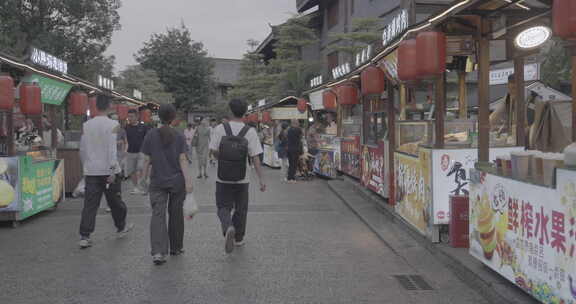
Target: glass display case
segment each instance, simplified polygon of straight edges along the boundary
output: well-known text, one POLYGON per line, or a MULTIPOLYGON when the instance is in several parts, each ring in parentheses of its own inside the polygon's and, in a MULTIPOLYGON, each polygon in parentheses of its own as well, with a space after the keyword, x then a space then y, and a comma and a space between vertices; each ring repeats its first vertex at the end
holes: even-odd
POLYGON ((396 147, 397 151, 417 156, 420 146, 428 146, 432 143, 433 137, 433 121, 399 121, 396 126, 396 147))
POLYGON ((446 147, 451 148, 456 148, 461 147, 466 148, 477 147, 477 122, 474 120, 446 120, 444 128, 444 142, 446 147))
POLYGON ((353 105, 351 106, 342 108, 341 131, 341 136, 346 137, 361 136, 362 130, 362 109, 361 105, 353 105))
POLYGON ((318 147, 319 149, 328 150, 335 150, 336 148, 336 136, 334 135, 330 135, 322 134, 318 136, 318 147))

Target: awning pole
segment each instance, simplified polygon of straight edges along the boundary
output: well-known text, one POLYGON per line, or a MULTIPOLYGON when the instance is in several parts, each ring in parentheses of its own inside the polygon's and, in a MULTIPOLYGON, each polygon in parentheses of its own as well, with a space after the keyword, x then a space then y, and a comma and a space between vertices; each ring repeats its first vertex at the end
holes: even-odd
POLYGON ((515 102, 516 102, 515 112, 516 118, 516 146, 526 146, 526 137, 525 132, 526 120, 525 97, 524 65, 524 58, 520 56, 514 58, 515 91, 516 98, 515 102))
POLYGON ((572 48, 572 78, 571 76, 572 86, 572 141, 576 143, 576 46, 572 48))
POLYGON ((467 108, 468 110, 467 96, 466 75, 466 71, 461 71, 459 72, 458 72, 459 94, 459 119, 460 119, 464 120, 468 118, 467 108))
POLYGON ((405 85, 401 84, 399 88, 400 88, 400 116, 399 118, 402 122, 402 120, 406 120, 406 104, 407 94, 407 90, 405 85))
MULTIPOLYGON (((396 117, 394 101, 395 100, 394 95, 394 87, 389 81, 387 84, 387 104, 388 127, 388 152, 389 170, 388 174, 389 178, 389 199, 388 203, 391 205, 395 205, 396 202, 395 197, 395 167, 394 158, 396 146, 396 142, 395 123, 396 117)), ((400 85, 400 92, 403 92, 404 85, 400 85)))
POLYGON ((446 92, 446 88, 445 84, 446 80, 446 73, 442 73, 436 80, 435 93, 435 142, 434 147, 437 149, 443 149, 445 141, 445 116, 446 106, 445 100, 446 92))
POLYGON ((479 162, 489 162, 490 127, 489 118, 489 101, 490 97, 489 86, 490 52, 489 40, 485 34, 489 29, 489 22, 485 19, 481 19, 480 23, 479 38, 479 61, 478 98, 479 108, 478 123, 479 127, 478 144, 478 156, 479 162))

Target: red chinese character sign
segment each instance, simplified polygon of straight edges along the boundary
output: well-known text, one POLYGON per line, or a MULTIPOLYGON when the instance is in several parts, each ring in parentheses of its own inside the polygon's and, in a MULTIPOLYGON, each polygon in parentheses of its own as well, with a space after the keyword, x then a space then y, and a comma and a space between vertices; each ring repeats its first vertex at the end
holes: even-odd
POLYGON ((558 184, 556 188, 550 188, 525 183, 489 174, 482 174, 482 178, 472 178, 470 186, 470 253, 485 264, 524 290, 543 303, 576 303, 576 171, 558 170, 557 177, 558 184))

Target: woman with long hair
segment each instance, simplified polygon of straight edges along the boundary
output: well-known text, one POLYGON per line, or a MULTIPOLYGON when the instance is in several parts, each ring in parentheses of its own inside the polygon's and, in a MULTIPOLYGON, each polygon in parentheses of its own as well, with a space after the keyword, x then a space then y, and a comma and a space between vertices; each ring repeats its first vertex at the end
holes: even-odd
POLYGON ((281 123, 281 129, 279 133, 277 138, 278 144, 277 150, 279 159, 281 160, 281 168, 283 177, 283 181, 287 181, 288 171, 288 167, 289 167, 288 163, 287 144, 287 135, 289 124, 285 122, 281 123))
POLYGON ((147 133, 142 146, 142 152, 145 156, 145 164, 144 168, 146 173, 151 168, 149 195, 152 209, 152 215, 150 224, 151 250, 154 264, 159 265, 166 263, 166 255, 179 255, 183 253, 184 218, 183 211, 183 204, 187 193, 191 193, 193 189, 188 160, 186 156, 187 152, 187 145, 184 136, 170 125, 176 117, 176 110, 173 105, 161 105, 158 114, 163 127, 153 129, 147 133), (168 226, 166 222, 166 212, 169 217, 168 226))

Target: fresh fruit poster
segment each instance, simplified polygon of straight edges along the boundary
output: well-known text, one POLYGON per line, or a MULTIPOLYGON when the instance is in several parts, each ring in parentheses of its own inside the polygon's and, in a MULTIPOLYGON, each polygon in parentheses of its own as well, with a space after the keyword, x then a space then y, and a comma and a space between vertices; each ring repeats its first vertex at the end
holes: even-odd
POLYGON ((56 201, 60 199, 63 190, 61 181, 63 180, 63 162, 59 161, 53 161, 33 162, 30 157, 20 157, 20 163, 21 185, 21 218, 26 218, 54 206, 56 201))
POLYGON ((400 153, 395 153, 396 209, 401 216, 415 227, 424 235, 428 235, 428 229, 430 217, 431 187, 430 159, 431 155, 430 151, 425 149, 420 149, 418 158, 400 153))
POLYGON ((18 211, 19 205, 19 166, 18 157, 8 157, 4 158, 0 158, 0 212, 9 212, 18 211))
POLYGON ((557 176, 558 184, 556 188, 543 187, 489 174, 480 173, 470 186, 470 253, 489 267, 524 290, 543 303, 576 303, 576 171, 558 170, 557 176))

